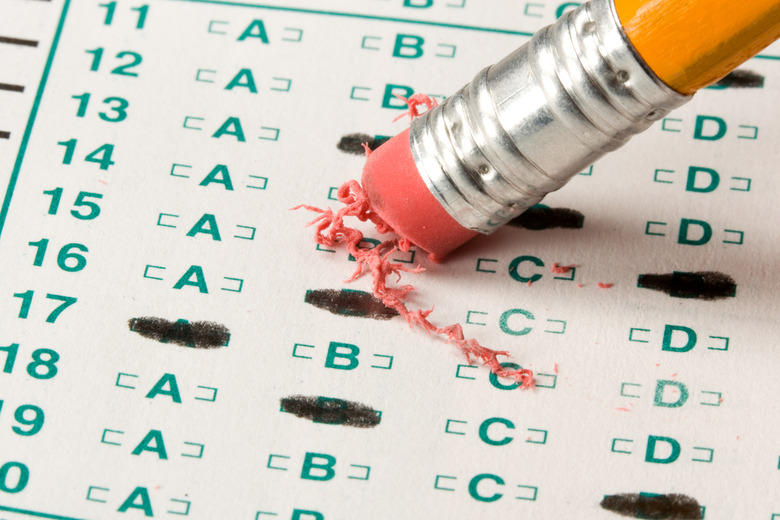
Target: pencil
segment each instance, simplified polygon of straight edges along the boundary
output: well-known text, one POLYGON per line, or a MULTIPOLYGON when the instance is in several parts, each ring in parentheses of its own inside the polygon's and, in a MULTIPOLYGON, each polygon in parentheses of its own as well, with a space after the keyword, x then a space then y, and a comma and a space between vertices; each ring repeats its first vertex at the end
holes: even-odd
POLYGON ((489 234, 536 203, 605 154, 616 149, 674 109, 687 102, 696 91, 716 81, 780 37, 780 0, 759 0, 737 3, 725 0, 593 0, 565 14, 557 22, 537 32, 530 41, 499 62, 480 71, 471 82, 441 104, 413 120, 410 128, 382 145, 368 157, 361 181, 372 208, 394 231, 439 259, 479 233, 489 234))

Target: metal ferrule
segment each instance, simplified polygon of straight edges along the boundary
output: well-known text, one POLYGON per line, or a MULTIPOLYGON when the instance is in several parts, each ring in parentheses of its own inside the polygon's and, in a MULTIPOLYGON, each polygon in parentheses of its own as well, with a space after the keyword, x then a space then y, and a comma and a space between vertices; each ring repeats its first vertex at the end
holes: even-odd
POLYGON ((490 233, 538 202, 549 192, 557 190, 603 155, 625 144, 630 138, 690 99, 669 88, 640 59, 623 31, 611 0, 594 0, 566 13, 555 23, 541 30, 527 43, 498 63, 485 69, 457 93, 412 122, 410 133, 411 150, 424 182, 453 218, 466 228, 485 233, 490 233))

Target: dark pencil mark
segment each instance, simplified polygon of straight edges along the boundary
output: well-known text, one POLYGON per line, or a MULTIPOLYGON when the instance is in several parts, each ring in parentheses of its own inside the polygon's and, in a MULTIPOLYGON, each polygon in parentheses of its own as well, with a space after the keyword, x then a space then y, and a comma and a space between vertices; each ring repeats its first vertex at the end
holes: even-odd
POLYGON ((638 494, 626 494, 606 495, 600 504, 602 508, 628 517, 655 520, 697 520, 702 518, 702 508, 694 498, 681 494, 657 494, 640 493, 638 494))
POLYGON ((735 70, 730 73, 720 80, 709 87, 714 89, 737 88, 763 88, 764 86, 765 77, 752 71, 746 70, 735 70))
POLYGON ((0 131, 0 138, 3 139, 9 139, 10 137, 10 132, 6 131, 0 131))
POLYGON ((5 90, 15 92, 24 92, 24 86, 10 84, 0 83, 0 90, 5 90))
POLYGON ((361 133, 352 133, 342 137, 337 145, 338 149, 346 153, 357 155, 364 155, 365 151, 362 145, 366 142, 371 152, 390 139, 389 137, 379 136, 373 137, 367 134, 361 133))
POLYGON ((690 298, 706 300, 715 300, 730 297, 735 297, 737 286, 732 278, 728 275, 723 273, 707 271, 691 272, 683 272, 675 271, 669 274, 640 274, 637 283, 638 287, 651 289, 663 292, 677 298, 690 298))
POLYGON ((214 322, 200 321, 191 323, 186 320, 181 319, 174 322, 160 318, 152 317, 141 317, 128 320, 129 330, 137 333, 144 337, 152 339, 160 342, 201 349, 208 349, 227 346, 230 338, 230 332, 224 325, 214 322))
POLYGON ((372 428, 380 424, 381 418, 380 412, 366 405, 331 397, 294 395, 280 400, 282 411, 293 414, 300 418, 310 420, 315 423, 348 426, 359 428, 372 428))
POLYGON ((399 315, 396 310, 388 307, 380 300, 369 293, 363 291, 344 289, 340 290, 330 289, 321 289, 319 290, 307 290, 304 301, 314 306, 338 315, 371 318, 379 320, 388 320, 399 315))
POLYGON ((578 229, 583 227, 584 221, 584 215, 578 211, 565 208, 552 208, 542 205, 535 205, 527 210, 522 214, 507 223, 510 226, 534 230, 540 230, 556 228, 578 229))
POLYGON ((10 37, 0 36, 0 43, 19 45, 33 47, 37 47, 38 41, 10 37))

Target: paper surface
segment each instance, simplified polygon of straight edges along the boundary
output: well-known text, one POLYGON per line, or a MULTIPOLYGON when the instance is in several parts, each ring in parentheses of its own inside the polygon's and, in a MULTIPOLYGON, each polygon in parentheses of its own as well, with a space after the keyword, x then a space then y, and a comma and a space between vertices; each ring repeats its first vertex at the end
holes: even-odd
POLYGON ((370 291, 367 278, 345 284, 355 265, 344 252, 316 249, 306 224, 314 215, 288 209, 300 203, 336 207, 335 187, 360 175, 363 159, 335 146, 348 133, 393 136, 408 124, 393 93, 423 92, 440 97, 456 91, 481 68, 501 58, 572 3, 457 0, 206 1, 9 1, 0 6, 0 36, 18 40, 0 44, 0 173, 4 194, 0 255, 0 518, 108 519, 143 518, 344 520, 370 518, 618 518, 599 505, 606 494, 682 494, 697 500, 704 519, 780 518, 780 394, 777 311, 778 205, 780 49, 776 44, 740 68, 759 77, 759 86, 703 90, 693 101, 543 201, 554 211, 569 208, 568 228, 533 230, 510 226, 472 242, 438 266, 419 253, 398 257, 428 269, 403 279, 417 287, 409 306, 435 309, 430 319, 439 324, 457 323, 486 346, 511 352, 511 362, 536 371, 537 389, 523 393, 466 362, 450 345, 407 327, 399 318, 384 320, 328 312, 307 302, 319 289, 370 291), (719 272, 735 280, 735 295, 709 301, 639 287, 641 274, 719 272), (176 345, 170 334, 197 331, 204 320, 230 331, 227 345, 206 349, 176 345), (315 422, 282 411, 281 399, 304 395, 332 411, 315 422), (347 400, 379 411, 379 424, 368 429, 339 424, 350 409, 347 400), (157 318, 178 324, 158 341, 129 329, 133 318, 157 318), (551 271, 554 263, 577 266, 562 276, 551 271))

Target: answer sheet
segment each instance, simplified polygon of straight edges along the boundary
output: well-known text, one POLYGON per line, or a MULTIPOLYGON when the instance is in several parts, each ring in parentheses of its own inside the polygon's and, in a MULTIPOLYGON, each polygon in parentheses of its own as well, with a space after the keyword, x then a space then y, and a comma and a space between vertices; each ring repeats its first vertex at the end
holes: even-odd
MULTIPOLYGON (((359 178, 363 164, 362 139, 375 145, 410 124, 400 97, 421 91, 441 101, 577 3, 497 0, 5 0, 0 6, 0 272, 0 519, 44 518, 70 520, 150 518, 319 520, 479 518, 649 518, 651 507, 707 519, 780 519, 780 360, 778 309, 780 114, 780 45, 773 46, 544 200, 543 205, 490 236, 478 237, 438 265, 416 249, 393 258, 426 271, 401 277, 417 288, 407 302, 412 309, 434 309, 429 319, 439 325, 462 323, 466 336, 511 354, 504 366, 534 370, 536 389, 524 391, 466 359, 441 339, 411 328, 371 298, 369 277, 346 283, 357 265, 344 250, 315 246, 308 223, 316 213, 289 209, 300 204, 338 209, 335 191, 346 180, 359 178)), ((366 248, 386 238, 365 224, 353 223, 366 233, 366 248)))

